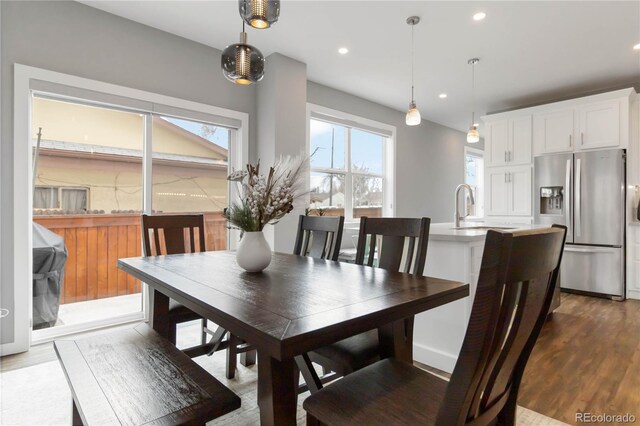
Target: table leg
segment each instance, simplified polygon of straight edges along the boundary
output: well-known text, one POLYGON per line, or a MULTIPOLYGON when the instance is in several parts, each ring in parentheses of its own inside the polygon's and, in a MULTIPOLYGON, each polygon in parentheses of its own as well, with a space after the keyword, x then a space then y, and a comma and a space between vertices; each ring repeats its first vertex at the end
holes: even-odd
POLYGON ((378 329, 381 358, 386 358, 393 357, 405 362, 413 363, 413 330, 414 316, 406 319, 400 320, 383 326, 378 329))
POLYGON ((150 287, 150 305, 149 322, 157 333, 166 338, 169 338, 171 332, 168 320, 169 302, 169 297, 158 291, 150 287))
POLYGON ((258 404, 260 408, 260 422, 262 426, 273 425, 296 425, 297 406, 296 402, 297 396, 297 381, 295 363, 293 358, 285 359, 280 361, 271 357, 263 352, 258 351, 258 404))

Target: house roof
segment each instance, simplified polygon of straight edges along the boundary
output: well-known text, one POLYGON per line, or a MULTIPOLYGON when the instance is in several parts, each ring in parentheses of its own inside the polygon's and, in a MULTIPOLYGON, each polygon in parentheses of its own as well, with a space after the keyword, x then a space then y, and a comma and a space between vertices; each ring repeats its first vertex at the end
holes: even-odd
POLYGON ((153 124, 164 127, 170 131, 175 133, 181 137, 197 144, 228 158, 228 150, 213 142, 187 130, 159 116, 153 116, 153 124))
MULTIPOLYGON (((142 158, 143 152, 139 150, 112 147, 101 145, 96 145, 46 140, 42 140, 40 146, 41 149, 45 150, 49 153, 58 152, 72 152, 76 154, 81 154, 100 155, 113 157, 134 158, 142 158)), ((196 164, 207 166, 227 167, 227 161, 211 159, 199 157, 156 152, 153 154, 154 160, 162 160, 166 161, 196 164)))

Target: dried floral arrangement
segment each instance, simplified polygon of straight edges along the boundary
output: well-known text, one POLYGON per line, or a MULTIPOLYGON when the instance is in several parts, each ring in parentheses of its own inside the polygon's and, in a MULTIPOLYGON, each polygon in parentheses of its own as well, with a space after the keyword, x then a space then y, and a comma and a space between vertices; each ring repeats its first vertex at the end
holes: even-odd
POLYGON ((260 161, 256 164, 247 164, 246 170, 236 171, 229 175, 228 180, 237 183, 240 196, 240 202, 231 204, 229 208, 224 210, 224 215, 233 229, 238 229, 244 232, 261 232, 267 224, 275 224, 294 209, 294 202, 306 194, 304 190, 306 172, 308 171, 309 157, 296 156, 298 157, 282 157, 275 165, 270 167, 267 175, 260 174, 260 161))

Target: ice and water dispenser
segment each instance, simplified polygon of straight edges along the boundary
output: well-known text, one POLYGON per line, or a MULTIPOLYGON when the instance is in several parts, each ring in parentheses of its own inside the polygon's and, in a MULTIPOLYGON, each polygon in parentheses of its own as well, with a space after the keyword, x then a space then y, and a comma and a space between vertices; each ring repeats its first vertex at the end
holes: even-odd
POLYGON ((563 193, 564 191, 562 186, 550 186, 546 187, 540 187, 539 214, 563 215, 563 193))

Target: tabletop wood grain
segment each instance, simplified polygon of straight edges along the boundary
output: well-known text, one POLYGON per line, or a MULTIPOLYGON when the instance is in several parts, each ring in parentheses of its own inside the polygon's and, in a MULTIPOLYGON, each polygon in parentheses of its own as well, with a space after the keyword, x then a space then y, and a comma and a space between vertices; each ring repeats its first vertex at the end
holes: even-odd
POLYGON ((269 267, 261 273, 247 273, 237 265, 233 253, 217 251, 191 254, 122 259, 118 263, 120 268, 185 304, 191 309, 229 329, 235 329, 239 336, 254 344, 260 344, 278 359, 301 353, 327 343, 341 339, 467 296, 469 292, 468 285, 457 282, 388 271, 381 269, 279 253, 275 253, 269 267))

